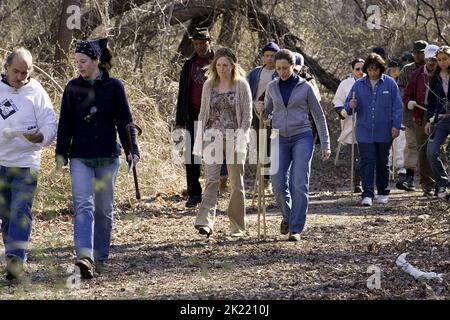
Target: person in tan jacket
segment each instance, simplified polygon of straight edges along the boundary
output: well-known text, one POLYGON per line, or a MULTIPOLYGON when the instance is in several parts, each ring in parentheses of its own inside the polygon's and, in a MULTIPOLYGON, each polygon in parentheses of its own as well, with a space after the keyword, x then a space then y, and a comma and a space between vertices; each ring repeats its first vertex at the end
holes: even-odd
POLYGON ((214 58, 207 71, 208 78, 203 87, 197 134, 195 140, 193 151, 194 155, 203 156, 206 181, 205 189, 195 222, 195 227, 201 234, 209 236, 213 233, 219 184, 220 168, 225 157, 231 185, 231 196, 227 212, 230 220, 231 236, 243 236, 246 228, 245 213, 244 168, 252 116, 252 98, 250 88, 245 78, 242 68, 238 65, 236 55, 228 48, 222 48, 216 51, 214 58))

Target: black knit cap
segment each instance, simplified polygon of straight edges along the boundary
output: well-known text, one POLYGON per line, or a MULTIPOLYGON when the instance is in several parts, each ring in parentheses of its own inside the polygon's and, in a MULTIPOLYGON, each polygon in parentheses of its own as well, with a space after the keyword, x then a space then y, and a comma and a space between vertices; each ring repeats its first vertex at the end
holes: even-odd
POLYGON ((106 48, 107 44, 107 40, 105 37, 104 39, 88 40, 81 40, 76 50, 76 53, 82 53, 88 56, 92 59, 100 59, 102 55, 103 49, 106 48))

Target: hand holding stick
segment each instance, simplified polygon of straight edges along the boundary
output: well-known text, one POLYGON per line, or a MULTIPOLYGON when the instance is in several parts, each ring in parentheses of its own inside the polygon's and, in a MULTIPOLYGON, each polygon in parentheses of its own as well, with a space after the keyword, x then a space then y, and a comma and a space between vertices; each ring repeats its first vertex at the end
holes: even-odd
MULTIPOLYGON (((132 144, 131 128, 135 128, 136 129, 138 133, 136 134, 140 135, 142 134, 142 130, 140 127, 133 123, 129 123, 126 127, 127 134, 129 147, 130 149, 131 161, 133 161, 132 144)), ((137 200, 140 200, 141 198, 138 182, 136 167, 134 163, 132 163, 133 175, 135 187, 136 197, 137 200)))

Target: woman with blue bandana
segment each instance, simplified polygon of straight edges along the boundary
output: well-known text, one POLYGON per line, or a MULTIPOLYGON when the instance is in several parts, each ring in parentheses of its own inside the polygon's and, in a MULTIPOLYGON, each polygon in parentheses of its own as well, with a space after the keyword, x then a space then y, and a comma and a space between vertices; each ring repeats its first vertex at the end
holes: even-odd
POLYGON ((64 91, 57 134, 56 159, 59 168, 69 162, 72 182, 72 192, 75 215, 74 224, 74 240, 77 261, 75 265, 79 268, 81 277, 85 279, 94 278, 94 269, 99 272, 103 271, 109 255, 111 240, 115 183, 120 163, 119 158, 122 146, 127 157, 127 161, 133 161, 135 165, 139 160, 139 152, 136 140, 136 131, 131 129, 132 145, 129 145, 127 137, 127 125, 133 122, 132 116, 123 85, 118 79, 109 76, 112 55, 107 47, 107 39, 97 40, 81 41, 76 50, 75 57, 76 66, 80 76, 70 81, 64 91), (117 133, 120 139, 121 145, 116 140, 117 133))

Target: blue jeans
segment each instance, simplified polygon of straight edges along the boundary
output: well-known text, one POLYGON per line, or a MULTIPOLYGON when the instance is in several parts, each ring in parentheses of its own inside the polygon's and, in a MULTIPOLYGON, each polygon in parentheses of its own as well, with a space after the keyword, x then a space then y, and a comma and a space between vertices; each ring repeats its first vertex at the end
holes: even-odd
MULTIPOLYGON (((449 185, 448 175, 441 158, 441 152, 440 150, 441 146, 445 141, 447 137, 450 133, 450 117, 448 117, 439 121, 435 126, 434 130, 430 136, 427 147, 427 157, 433 172, 436 183, 436 188, 445 187, 449 185)), ((448 145, 447 150, 450 154, 450 145, 448 145)))
POLYGON ((293 233, 299 233, 303 231, 306 220, 306 216, 308 208, 308 201, 309 181, 311 162, 313 151, 313 136, 312 131, 308 131, 291 137, 278 137, 279 141, 279 148, 272 148, 271 159, 272 164, 278 161, 278 172, 272 173, 272 184, 273 190, 277 203, 281 210, 283 216, 283 220, 289 225, 289 231, 293 233))
POLYGON ((28 247, 32 226, 32 219, 31 210, 37 184, 38 174, 38 169, 22 168, 12 168, 0 166, 0 218, 2 221, 1 228, 3 240, 5 247, 5 254, 8 256, 15 256, 24 261, 26 260, 26 255, 25 251, 28 247))
POLYGON ((392 143, 392 141, 384 143, 358 143, 358 145, 360 156, 360 169, 363 189, 362 198, 367 197, 374 198, 374 177, 376 171, 376 183, 378 195, 390 195, 389 182, 389 154, 392 143))
POLYGON ((86 165, 79 159, 73 157, 70 161, 70 169, 72 181, 72 194, 75 213, 74 226, 74 240, 77 259, 87 257, 94 261, 103 261, 108 259, 111 240, 113 216, 114 193, 115 183, 120 163, 119 158, 116 158, 113 163, 94 168, 86 165))

